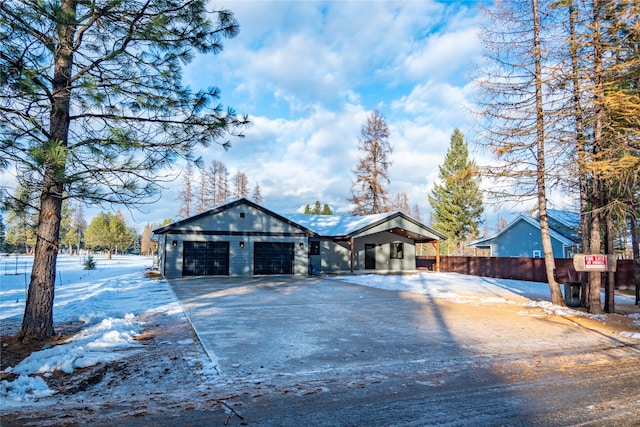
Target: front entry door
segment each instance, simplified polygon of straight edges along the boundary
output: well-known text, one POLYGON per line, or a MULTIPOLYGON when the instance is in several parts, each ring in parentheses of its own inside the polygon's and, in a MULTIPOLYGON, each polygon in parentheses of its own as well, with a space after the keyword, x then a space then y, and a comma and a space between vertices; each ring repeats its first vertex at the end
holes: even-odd
POLYGON ((375 244, 365 244, 365 269, 376 269, 375 247, 375 244))

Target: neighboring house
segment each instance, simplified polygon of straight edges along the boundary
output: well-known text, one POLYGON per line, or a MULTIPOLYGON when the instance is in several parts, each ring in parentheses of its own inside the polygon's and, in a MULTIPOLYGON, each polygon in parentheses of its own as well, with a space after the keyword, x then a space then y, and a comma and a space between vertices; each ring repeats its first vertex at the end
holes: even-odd
MULTIPOLYGON (((468 246, 490 250, 490 256, 499 257, 543 257, 543 252, 540 225, 538 220, 526 215, 521 215, 508 224, 494 236, 480 239, 472 242, 468 246)), ((556 258, 572 258, 574 254, 579 252, 580 244, 580 215, 576 213, 556 210, 548 210, 548 214, 553 252, 556 258)))
POLYGON ((299 274, 374 270, 378 272, 393 272, 412 271, 416 269, 415 243, 433 242, 436 246, 446 236, 399 212, 356 217, 316 215, 279 215, 246 199, 240 199, 153 230, 154 239, 158 242, 159 271, 166 277, 225 275, 299 274))

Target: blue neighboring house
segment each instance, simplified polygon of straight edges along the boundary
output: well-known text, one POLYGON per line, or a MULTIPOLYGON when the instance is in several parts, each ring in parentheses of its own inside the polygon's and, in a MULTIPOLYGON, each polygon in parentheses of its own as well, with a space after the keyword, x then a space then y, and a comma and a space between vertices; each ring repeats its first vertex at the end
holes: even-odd
MULTIPOLYGON (((490 250, 490 256, 497 257, 543 257, 542 243, 539 220, 527 215, 520 215, 494 236, 484 238, 471 242, 468 246, 490 250)), ((580 217, 579 213, 555 210, 548 210, 550 232, 554 256, 558 258, 572 258, 575 253, 579 253, 581 245, 580 222, 580 217)))

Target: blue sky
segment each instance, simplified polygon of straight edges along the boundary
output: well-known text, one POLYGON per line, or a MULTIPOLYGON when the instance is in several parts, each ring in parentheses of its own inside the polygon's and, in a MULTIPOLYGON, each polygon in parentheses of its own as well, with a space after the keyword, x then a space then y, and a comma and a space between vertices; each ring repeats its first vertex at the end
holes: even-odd
MULTIPOLYGON (((224 7, 233 11, 242 29, 235 39, 225 41, 224 51, 216 56, 198 56, 184 71, 184 82, 194 88, 215 85, 222 89, 221 102, 250 117, 253 124, 243 139, 232 139, 233 148, 227 152, 218 147, 211 147, 201 153, 207 165, 215 159, 225 163, 232 175, 238 170, 247 174, 250 188, 259 182, 266 208, 281 212, 293 212, 318 200, 329 205, 337 212, 347 212, 353 171, 359 158, 358 143, 361 127, 375 107, 386 117, 390 128, 390 142, 393 148, 389 193, 406 192, 412 205, 417 203, 426 219, 429 209, 427 196, 437 178, 438 168, 445 156, 453 130, 457 127, 467 136, 472 132, 473 70, 481 52, 477 35, 482 17, 478 2, 385 1, 228 1, 211 4, 216 8, 224 7)), ((175 216, 177 203, 173 202, 180 181, 164 192, 164 199, 151 209, 156 220, 175 216)))
MULTIPOLYGON (((475 97, 474 70, 481 57, 481 46, 477 36, 483 19, 479 1, 253 1, 236 0, 211 2, 211 9, 227 8, 234 13, 242 29, 236 38, 224 41, 224 50, 218 55, 198 56, 184 68, 183 81, 193 89, 217 85, 221 91, 221 103, 249 116, 252 123, 243 139, 231 138, 233 147, 228 151, 214 145, 200 152, 207 166, 214 160, 223 161, 232 176, 239 170, 247 174, 250 190, 259 182, 265 207, 280 213, 293 213, 318 200, 338 213, 348 213, 351 182, 359 157, 358 140, 362 126, 373 109, 378 109, 388 120, 392 148, 389 193, 407 192, 411 206, 418 204, 424 221, 428 222, 430 208, 427 197, 438 178, 438 166, 443 162, 453 130, 458 127, 470 143, 471 154, 480 165, 489 162, 480 157, 472 143, 475 124, 471 113, 475 97)), ((177 164, 174 172, 178 178, 167 186, 160 200, 130 213, 122 207, 132 225, 142 229, 146 223, 159 223, 168 218, 175 218, 179 208, 176 198, 182 183, 179 174, 186 164, 177 164)), ((85 213, 88 220, 106 208, 86 208, 85 213)))

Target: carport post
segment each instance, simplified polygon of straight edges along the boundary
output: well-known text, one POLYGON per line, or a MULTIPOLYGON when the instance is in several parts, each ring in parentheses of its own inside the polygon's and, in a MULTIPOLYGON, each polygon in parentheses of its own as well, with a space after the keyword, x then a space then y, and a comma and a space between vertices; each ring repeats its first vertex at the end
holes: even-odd
POLYGON ((435 256, 436 260, 435 265, 435 270, 436 272, 440 272, 440 242, 441 241, 438 240, 431 242, 435 250, 435 256))

